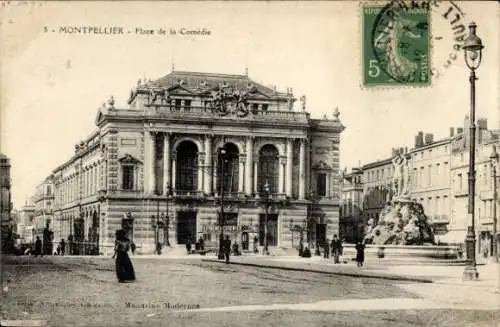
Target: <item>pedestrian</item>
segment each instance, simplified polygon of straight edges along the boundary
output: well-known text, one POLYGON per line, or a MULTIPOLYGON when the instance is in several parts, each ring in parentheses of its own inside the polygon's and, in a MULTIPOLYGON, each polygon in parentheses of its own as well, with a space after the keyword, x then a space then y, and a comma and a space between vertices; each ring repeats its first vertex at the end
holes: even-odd
POLYGON ((39 255, 43 256, 42 249, 42 241, 41 241, 39 236, 36 237, 35 245, 35 249, 34 253, 35 257, 39 255))
POLYGON ((356 250, 357 252, 356 257, 357 267, 363 267, 364 261, 364 256, 365 246, 364 241, 358 241, 356 245, 356 250))
POLYGON ((229 263, 230 254, 231 250, 231 240, 229 239, 229 235, 226 235, 226 238, 224 242, 224 249, 223 247, 226 263, 229 263))
POLYGON ((61 251, 61 255, 63 255, 64 257, 66 245, 65 243, 65 240, 63 239, 61 239, 60 244, 61 251))
POLYGON ((325 243, 324 244, 324 258, 329 258, 330 250, 330 246, 329 239, 326 239, 325 243))
POLYGON ((334 235, 332 240, 331 245, 332 254, 334 261, 335 265, 337 263, 340 263, 340 258, 342 246, 340 239, 336 236, 338 235, 334 235))
POLYGON ((115 262, 115 266, 117 278, 120 283, 129 282, 135 281, 135 272, 131 261, 127 253, 130 249, 130 240, 126 237, 125 233, 126 232, 122 229, 116 231, 115 250, 114 254, 112 258, 116 258, 115 262))

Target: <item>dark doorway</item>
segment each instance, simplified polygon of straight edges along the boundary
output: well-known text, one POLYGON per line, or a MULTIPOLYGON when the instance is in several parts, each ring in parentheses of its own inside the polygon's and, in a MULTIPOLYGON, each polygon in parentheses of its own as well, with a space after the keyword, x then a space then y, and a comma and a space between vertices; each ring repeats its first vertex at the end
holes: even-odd
POLYGON ((249 237, 248 232, 243 232, 242 235, 242 250, 248 250, 249 248, 249 237))
MULTIPOLYGON (((278 240, 278 230, 277 226, 278 220, 278 214, 268 214, 267 221, 267 231, 268 233, 267 238, 268 242, 268 246, 277 246, 278 240)), ((259 243, 262 247, 264 244, 264 236, 265 230, 264 226, 265 222, 265 214, 259 214, 259 243)))
POLYGON ((319 244, 324 244, 326 240, 326 224, 316 224, 316 240, 321 243, 319 244))
POLYGON ((77 255, 81 255, 85 254, 84 251, 84 239, 85 235, 84 224, 84 219, 80 218, 75 220, 74 225, 75 236, 74 241, 74 243, 75 241, 73 254, 77 255))
POLYGON ((195 242, 196 238, 196 211, 179 211, 177 214, 177 244, 186 244, 189 242, 195 242))

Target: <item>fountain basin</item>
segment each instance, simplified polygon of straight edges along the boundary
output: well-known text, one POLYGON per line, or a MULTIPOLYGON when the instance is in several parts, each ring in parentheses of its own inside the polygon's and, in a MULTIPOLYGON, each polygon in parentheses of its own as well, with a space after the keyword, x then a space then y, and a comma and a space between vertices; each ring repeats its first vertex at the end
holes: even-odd
MULTIPOLYGON (((438 259, 455 260, 461 258, 459 246, 437 245, 366 245, 365 250, 365 256, 376 256, 380 258, 379 252, 383 252, 383 258, 410 259, 438 259)), ((343 255, 349 257, 355 257, 356 253, 355 244, 343 244, 343 255)))

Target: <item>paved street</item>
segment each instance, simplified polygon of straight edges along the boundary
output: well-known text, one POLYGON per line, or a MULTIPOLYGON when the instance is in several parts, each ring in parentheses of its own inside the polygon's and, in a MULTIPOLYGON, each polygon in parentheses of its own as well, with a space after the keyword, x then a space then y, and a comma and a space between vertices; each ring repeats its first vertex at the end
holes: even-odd
POLYGON ((425 284, 373 278, 356 277, 255 267, 202 261, 198 259, 161 259, 132 257, 138 281, 130 284, 121 284, 116 281, 113 259, 103 257, 11 257, 6 261, 5 272, 9 287, 1 309, 2 319, 41 319, 47 321, 46 326, 192 326, 196 325, 211 326, 420 326, 498 326, 492 321, 500 321, 500 314, 490 308, 471 310, 458 310, 424 299, 425 294, 417 291, 423 285, 436 288, 435 284, 425 284))

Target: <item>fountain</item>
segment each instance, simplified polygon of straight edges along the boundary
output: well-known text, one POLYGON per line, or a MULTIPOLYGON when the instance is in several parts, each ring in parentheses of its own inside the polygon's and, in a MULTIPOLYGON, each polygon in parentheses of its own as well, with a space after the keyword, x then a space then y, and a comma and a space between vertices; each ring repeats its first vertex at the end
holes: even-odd
POLYGON ((393 196, 391 201, 387 203, 380 213, 378 221, 374 223, 373 219, 369 219, 366 234, 364 241, 367 246, 367 250, 376 250, 379 258, 389 256, 393 256, 399 259, 406 257, 421 258, 446 259, 458 259, 458 247, 435 245, 433 227, 427 216, 425 215, 423 205, 410 199, 410 169, 408 166, 408 162, 404 154, 398 154, 393 160, 394 169, 393 184, 393 196))

